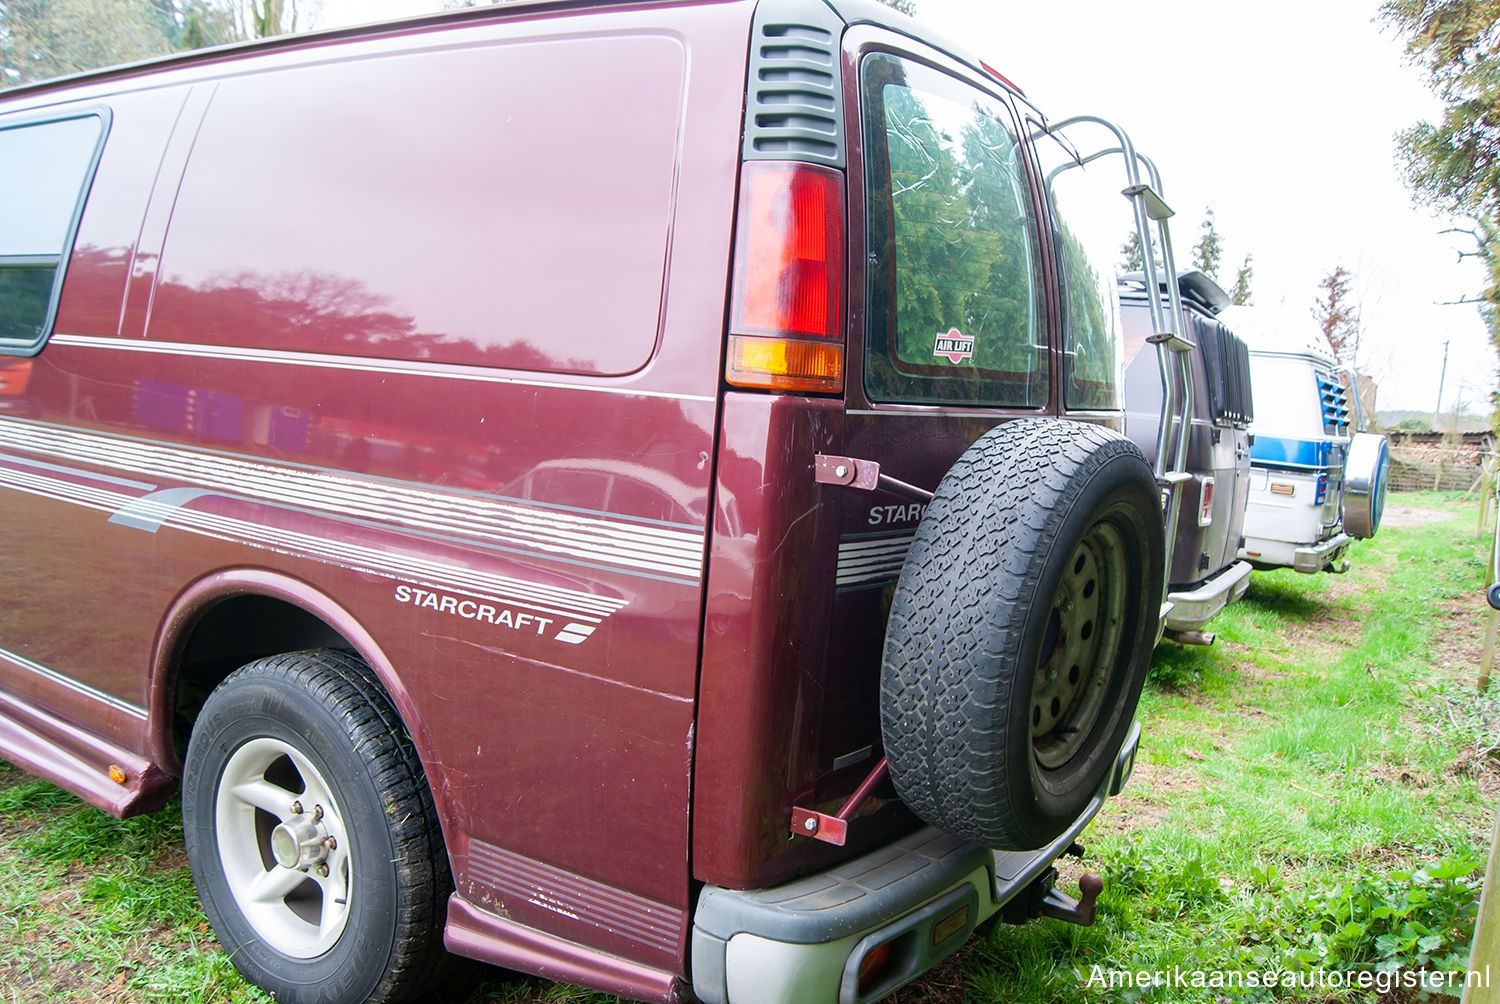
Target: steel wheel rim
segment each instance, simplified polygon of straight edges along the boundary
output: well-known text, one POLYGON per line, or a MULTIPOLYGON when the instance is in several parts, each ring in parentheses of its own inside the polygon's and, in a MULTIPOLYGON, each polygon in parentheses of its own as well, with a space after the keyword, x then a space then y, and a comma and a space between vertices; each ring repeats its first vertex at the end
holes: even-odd
POLYGON ((304 753, 282 740, 262 736, 245 743, 232 752, 220 775, 215 798, 215 836, 223 877, 241 915, 259 938, 274 949, 293 958, 310 959, 326 953, 338 941, 349 920, 354 878, 350 859, 351 841, 341 806, 332 789, 304 753), (306 816, 321 808, 318 823, 332 840, 322 861, 305 869, 280 866, 271 852, 271 834, 276 826, 298 818, 294 805, 301 805, 306 816))
POLYGON ((1095 523, 1070 554, 1049 615, 1042 646, 1041 663, 1034 678, 1028 713, 1035 759, 1042 768, 1054 769, 1064 764, 1084 746, 1103 707, 1118 662, 1126 607, 1129 558, 1125 541, 1118 529, 1108 522, 1095 523))

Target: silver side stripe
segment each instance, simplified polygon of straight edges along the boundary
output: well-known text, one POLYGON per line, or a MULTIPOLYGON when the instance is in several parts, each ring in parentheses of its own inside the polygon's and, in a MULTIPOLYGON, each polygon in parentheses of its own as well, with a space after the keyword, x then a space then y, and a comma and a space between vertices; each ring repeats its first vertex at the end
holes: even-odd
POLYGON ((850 539, 841 541, 839 546, 836 585, 841 588, 896 580, 914 537, 914 531, 890 537, 850 539))
POLYGON ((562 639, 578 644, 604 619, 627 604, 628 600, 526 581, 399 552, 316 536, 186 508, 171 502, 160 502, 14 469, 0 468, 0 484, 30 494, 77 504, 113 514, 129 511, 132 518, 158 525, 168 525, 205 536, 299 558, 305 558, 393 580, 409 582, 434 591, 449 591, 525 608, 572 622, 562 629, 577 636, 562 639))
POLYGON ((0 421, 0 447, 187 483, 194 487, 346 517, 377 521, 642 574, 700 582, 705 540, 705 530, 686 526, 639 523, 553 509, 494 496, 440 492, 413 484, 362 479, 322 470, 290 468, 237 456, 182 449, 158 443, 68 429, 13 419, 0 421))
POLYGON ((433 378, 622 395, 636 397, 714 403, 715 397, 652 390, 606 383, 604 377, 586 378, 576 383, 521 376, 479 365, 449 364, 418 360, 406 361, 371 357, 174 342, 145 339, 56 334, 49 339, 49 344, 128 352, 210 359, 243 361, 382 374, 396 374, 433 378))
POLYGON ((146 709, 128 701, 82 683, 23 656, 5 649, 0 649, 0 659, 74 692, 97 701, 140 720, 145 721, 148 717, 146 709))

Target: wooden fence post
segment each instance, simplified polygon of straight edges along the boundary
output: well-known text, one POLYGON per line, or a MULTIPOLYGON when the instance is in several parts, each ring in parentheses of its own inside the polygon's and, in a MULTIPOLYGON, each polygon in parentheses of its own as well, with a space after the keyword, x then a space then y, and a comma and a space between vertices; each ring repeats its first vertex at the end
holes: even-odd
POLYGON ((1500 957, 1500 887, 1500 831, 1500 811, 1497 811, 1496 825, 1492 840, 1471 951, 1469 972, 1476 975, 1472 984, 1466 979, 1461 1004, 1500 1004, 1500 957))

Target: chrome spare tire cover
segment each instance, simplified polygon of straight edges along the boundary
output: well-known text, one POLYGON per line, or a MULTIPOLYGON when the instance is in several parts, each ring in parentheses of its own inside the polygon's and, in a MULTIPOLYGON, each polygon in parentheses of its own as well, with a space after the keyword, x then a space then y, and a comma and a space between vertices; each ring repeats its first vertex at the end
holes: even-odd
POLYGON ((1343 508, 1343 526, 1346 533, 1358 539, 1372 538, 1378 530, 1384 508, 1390 460, 1388 444, 1385 436, 1360 432, 1353 437, 1345 464, 1343 508))

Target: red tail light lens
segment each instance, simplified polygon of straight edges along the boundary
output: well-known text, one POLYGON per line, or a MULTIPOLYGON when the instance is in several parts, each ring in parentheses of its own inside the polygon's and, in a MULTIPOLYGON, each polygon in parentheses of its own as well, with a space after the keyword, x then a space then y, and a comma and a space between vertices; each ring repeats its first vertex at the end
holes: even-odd
POLYGON ((857 992, 860 997, 868 996, 887 977, 892 959, 893 947, 890 941, 871 949, 859 962, 857 981, 857 992))
POLYGON ((1328 483, 1328 475, 1324 473, 1318 476, 1315 498, 1315 504, 1323 504, 1327 497, 1328 483))
POLYGON ((1213 507, 1215 491, 1215 479, 1211 477, 1202 477, 1201 482, 1200 509, 1198 516, 1198 526, 1203 527, 1211 525, 1213 518, 1213 507))
POLYGON ((780 389, 836 392, 842 389, 843 352, 842 335, 844 272, 844 198, 842 174, 830 169, 797 163, 747 162, 742 169, 730 310, 730 359, 725 378, 734 385, 780 389))

